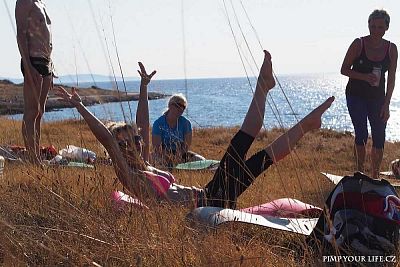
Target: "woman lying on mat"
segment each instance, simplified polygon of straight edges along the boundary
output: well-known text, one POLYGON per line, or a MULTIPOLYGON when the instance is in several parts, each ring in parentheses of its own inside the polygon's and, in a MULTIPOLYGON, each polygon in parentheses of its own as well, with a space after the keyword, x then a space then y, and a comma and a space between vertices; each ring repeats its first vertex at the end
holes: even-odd
POLYGON ((255 93, 241 127, 230 143, 213 178, 203 189, 179 185, 174 183, 175 179, 170 173, 158 170, 147 163, 149 155, 149 120, 147 90, 147 86, 155 72, 148 75, 143 65, 139 62, 141 79, 140 96, 136 118, 136 125, 125 125, 108 129, 83 105, 79 96, 74 88, 71 94, 60 86, 58 95, 76 107, 85 120, 96 137, 108 152, 114 164, 115 173, 123 185, 134 195, 146 203, 167 200, 174 203, 189 204, 193 203, 198 206, 213 206, 234 208, 238 197, 252 184, 254 180, 272 164, 279 161, 289 154, 299 140, 309 131, 320 128, 322 115, 330 106, 334 100, 334 96, 329 98, 294 126, 260 151, 246 159, 246 154, 262 126, 264 116, 267 93, 276 85, 272 73, 271 55, 265 50, 264 59, 257 82, 255 93))

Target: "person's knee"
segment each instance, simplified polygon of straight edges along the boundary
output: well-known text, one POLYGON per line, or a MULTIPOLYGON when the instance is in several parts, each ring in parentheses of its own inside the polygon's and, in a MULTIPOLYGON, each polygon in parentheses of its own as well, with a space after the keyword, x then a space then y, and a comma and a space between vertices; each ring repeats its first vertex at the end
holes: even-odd
POLYGON ((198 154, 197 153, 195 157, 197 161, 198 160, 205 160, 207 159, 203 156, 198 154))
POLYGON ((363 139, 365 138, 360 139, 362 138, 355 138, 355 144, 359 146, 365 146, 367 143, 367 138, 363 139))
POLYGON ((192 151, 188 151, 188 157, 191 158, 191 161, 198 161, 205 160, 205 157, 202 156, 192 151))
POLYGON ((44 113, 43 109, 37 106, 33 106, 35 107, 25 107, 24 111, 23 120, 26 121, 33 122, 37 120, 37 119, 41 119, 44 113))
POLYGON ((44 106, 39 106, 39 108, 38 108, 36 117, 37 119, 41 119, 43 117, 45 110, 45 106, 43 105, 44 106))
POLYGON ((34 122, 38 116, 38 112, 39 113, 37 109, 25 109, 24 115, 23 116, 23 120, 26 122, 34 122))
POLYGON ((367 143, 368 137, 368 130, 367 125, 358 121, 358 123, 354 123, 354 120, 353 122, 355 137, 355 143, 358 145, 364 145, 367 143))
POLYGON ((372 146, 377 149, 382 149, 384 148, 385 140, 386 136, 385 135, 386 124, 381 122, 380 120, 378 120, 371 122, 372 140, 373 143, 372 146))
POLYGON ((385 139, 386 138, 374 138, 373 137, 372 142, 373 140, 372 147, 379 150, 383 150, 384 149, 385 139))
POLYGON ((358 133, 356 131, 355 138, 355 144, 358 145, 366 145, 368 138, 368 132, 363 131, 358 133))

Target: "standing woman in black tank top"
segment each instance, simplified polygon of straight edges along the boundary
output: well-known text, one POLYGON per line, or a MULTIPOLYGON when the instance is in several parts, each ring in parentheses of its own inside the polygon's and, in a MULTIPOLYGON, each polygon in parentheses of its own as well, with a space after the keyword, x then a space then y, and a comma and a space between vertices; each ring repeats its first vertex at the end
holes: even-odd
POLYGON ((370 15, 368 21, 369 35, 364 37, 355 39, 348 49, 341 68, 341 74, 350 77, 346 89, 346 97, 348 110, 353 123, 355 134, 355 140, 354 153, 358 171, 365 172, 364 165, 366 154, 366 145, 368 136, 367 119, 371 127, 372 142, 371 157, 371 176, 378 179, 380 166, 382 159, 385 140, 385 135, 386 123, 389 118, 389 107, 395 84, 395 78, 398 54, 396 45, 382 38, 389 27, 390 19, 388 13, 384 10, 374 10, 370 15), (385 75, 388 71, 386 83, 385 75))

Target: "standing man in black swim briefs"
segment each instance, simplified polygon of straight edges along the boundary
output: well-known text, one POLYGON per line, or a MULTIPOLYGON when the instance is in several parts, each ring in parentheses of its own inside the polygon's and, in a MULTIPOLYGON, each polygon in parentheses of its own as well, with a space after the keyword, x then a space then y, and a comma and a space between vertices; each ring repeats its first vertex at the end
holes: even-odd
POLYGON ((24 111, 22 127, 22 133, 30 161, 36 163, 40 162, 39 152, 41 120, 45 110, 45 104, 49 90, 52 86, 53 70, 51 58, 52 47, 51 32, 51 22, 46 10, 45 3, 41 0, 16 0, 15 14, 17 29, 17 41, 21 57, 21 70, 24 76, 24 84, 23 88, 24 102, 24 111))

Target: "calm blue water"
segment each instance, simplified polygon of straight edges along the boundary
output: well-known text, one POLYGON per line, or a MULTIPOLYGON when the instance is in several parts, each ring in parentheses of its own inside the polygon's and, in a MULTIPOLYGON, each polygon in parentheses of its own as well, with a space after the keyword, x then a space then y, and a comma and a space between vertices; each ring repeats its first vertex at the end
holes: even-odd
MULTIPOLYGON (((265 120, 265 127, 269 128, 282 125, 288 127, 292 125, 329 96, 333 95, 337 98, 333 105, 323 116, 323 128, 327 128, 342 131, 354 131, 347 110, 344 93, 347 79, 341 75, 333 74, 304 75, 278 76, 281 85, 289 101, 290 105, 278 85, 272 90, 268 99, 269 104, 266 109, 265 120)), ((187 94, 189 105, 187 117, 192 121, 194 127, 235 126, 241 124, 251 99, 252 92, 247 78, 222 78, 220 79, 195 79, 187 80, 187 94)), ((88 107, 92 112, 102 120, 123 120, 123 110, 130 119, 129 105, 134 117, 137 105, 136 100, 128 103, 111 103, 88 107)), ((391 117, 388 123, 387 132, 387 139, 394 141, 400 141, 400 92, 395 90, 391 104, 391 117)), ((149 91, 171 94, 180 92, 186 94, 185 80, 153 80, 149 86, 149 91)), ((44 121, 53 121, 74 118, 79 118, 76 109, 63 109, 58 111, 46 112, 44 121)), ((150 101, 150 117, 151 123, 160 116, 166 107, 167 99, 150 101)), ((138 91, 140 81, 130 81, 126 83, 128 91, 138 91)), ((101 88, 116 89, 111 82, 96 83, 101 88)), ((79 87, 90 87, 93 83, 81 83, 79 87)), ((21 119, 23 115, 15 115, 10 118, 21 119)), ((122 83, 118 85, 120 89, 124 91, 122 83)), ((250 81, 254 85, 255 80, 250 81)))

